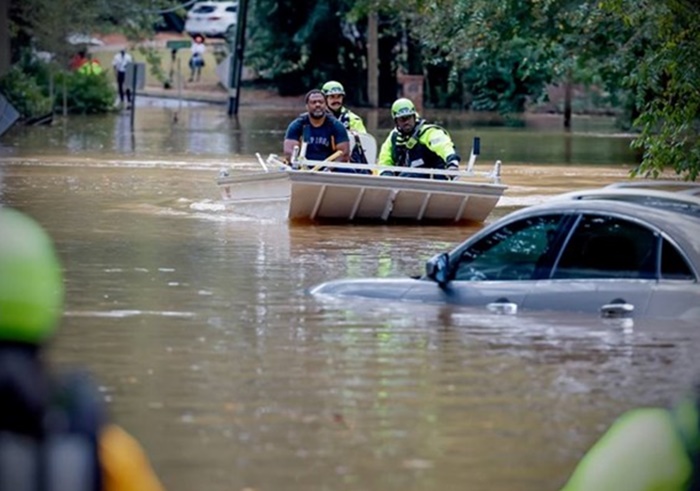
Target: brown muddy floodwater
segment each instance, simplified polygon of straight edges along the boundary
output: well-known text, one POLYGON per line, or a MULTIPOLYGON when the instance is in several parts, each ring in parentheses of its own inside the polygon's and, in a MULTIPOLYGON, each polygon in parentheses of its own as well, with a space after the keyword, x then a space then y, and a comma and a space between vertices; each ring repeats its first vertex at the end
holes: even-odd
MULTIPOLYGON (((538 315, 511 318, 436 306, 312 298, 305 290, 324 280, 346 276, 418 274, 427 258, 463 240, 478 227, 289 225, 286 221, 250 219, 224 207, 214 182, 221 166, 245 166, 255 152, 277 152, 284 124, 267 116, 244 113, 234 122, 222 116, 222 108, 142 108, 137 117, 137 131, 132 135, 120 117, 80 120, 50 128, 12 129, 0 146, 0 202, 29 212, 51 232, 64 263, 67 289, 66 313, 50 354, 58 366, 87 365, 97 376, 113 417, 143 443, 166 487, 171 491, 432 490, 540 491, 558 489, 584 451, 622 410, 642 404, 668 404, 689 383, 697 371, 698 334, 693 327, 640 323, 627 330, 587 318, 538 315)), ((566 136, 556 130, 476 128, 468 121, 453 122, 464 141, 481 132, 483 166, 501 157, 507 194, 493 219, 515 207, 537 202, 555 193, 624 179, 633 161, 622 137, 584 131, 566 136), (515 160, 519 148, 530 157, 515 160)))

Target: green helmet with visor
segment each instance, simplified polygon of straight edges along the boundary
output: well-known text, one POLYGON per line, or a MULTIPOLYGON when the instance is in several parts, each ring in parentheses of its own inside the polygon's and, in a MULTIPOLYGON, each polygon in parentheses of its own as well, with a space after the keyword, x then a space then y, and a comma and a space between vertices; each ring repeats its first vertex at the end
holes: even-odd
POLYGON ((344 88, 342 84, 336 81, 328 81, 323 85, 321 89, 324 96, 339 94, 344 96, 345 94, 344 88))
POLYGON ((64 290, 61 267, 50 238, 40 225, 28 216, 16 210, 0 206, 0 341, 6 341, 39 344, 46 340, 54 331, 62 310, 64 290))
POLYGON ((391 107, 392 118, 395 119, 401 117, 412 116, 416 116, 417 112, 415 106, 412 101, 406 98, 400 98, 393 103, 391 107))

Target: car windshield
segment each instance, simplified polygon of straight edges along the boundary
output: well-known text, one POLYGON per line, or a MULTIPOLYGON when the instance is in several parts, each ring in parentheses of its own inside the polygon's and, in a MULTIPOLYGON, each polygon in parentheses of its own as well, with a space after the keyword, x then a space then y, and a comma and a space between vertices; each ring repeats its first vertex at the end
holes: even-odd
POLYGON ((534 278, 536 271, 558 238, 557 232, 565 216, 556 214, 532 217, 514 222, 498 229, 464 250, 459 257, 454 274, 454 280, 521 280, 534 278))

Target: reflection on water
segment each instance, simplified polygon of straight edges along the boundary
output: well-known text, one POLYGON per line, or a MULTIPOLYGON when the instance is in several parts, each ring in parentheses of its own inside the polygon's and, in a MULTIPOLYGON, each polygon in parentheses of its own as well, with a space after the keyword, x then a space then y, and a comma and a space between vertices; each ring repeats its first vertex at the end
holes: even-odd
MULTIPOLYGON (((426 258, 461 241, 479 227, 342 226, 290 225, 282 219, 253 220, 224 207, 214 183, 223 156, 233 162, 278 140, 284 122, 267 127, 260 120, 182 117, 174 126, 166 110, 156 108, 130 142, 116 139, 113 118, 77 128, 49 128, 12 134, 9 156, 0 161, 0 201, 27 211, 45 225, 55 239, 66 271, 67 311, 51 352, 57 365, 85 364, 97 373, 113 416, 142 441, 169 490, 425 489, 556 490, 586 448, 618 413, 637 404, 667 404, 694 376, 699 339, 693 326, 637 323, 633 326, 609 325, 595 319, 546 315, 510 317, 446 307, 308 297, 306 289, 323 280, 348 276, 419 274, 426 258), (199 125, 191 136, 183 125, 199 125)), ((560 164, 504 166, 504 182, 510 186, 504 204, 493 216, 559 192, 621 179, 630 165, 586 167, 560 164)))
MULTIPOLYGON (((184 158, 228 158, 241 155, 250 157, 259 152, 264 155, 281 152, 281 145, 286 125, 303 109, 288 111, 262 111, 244 107, 236 118, 228 118, 224 106, 214 105, 174 107, 138 107, 135 115, 132 134, 129 112, 103 116, 72 117, 67 121, 60 121, 52 127, 30 128, 15 128, 3 138, 2 154, 20 157, 28 155, 77 155, 122 157, 136 155, 142 158, 159 158, 165 154, 180 155, 184 158)), ((499 158, 506 165, 535 164, 634 165, 635 157, 629 146, 629 135, 613 135, 615 130, 610 118, 575 117, 573 134, 563 131, 560 117, 548 115, 529 116, 524 128, 481 126, 483 116, 467 113, 436 111, 425 116, 447 126, 466 162, 475 135, 481 138, 481 162, 489 165, 499 158)), ((366 110, 359 110, 370 124, 369 129, 381 145, 391 128, 388 110, 366 110)))

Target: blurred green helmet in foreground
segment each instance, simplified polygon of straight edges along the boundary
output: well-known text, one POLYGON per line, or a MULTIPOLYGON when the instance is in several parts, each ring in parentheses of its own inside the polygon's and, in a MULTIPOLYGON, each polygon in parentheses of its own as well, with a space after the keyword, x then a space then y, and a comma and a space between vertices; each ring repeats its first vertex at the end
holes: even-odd
POLYGON ((344 88, 342 84, 336 81, 328 81, 323 85, 321 89, 324 96, 332 95, 335 94, 339 94, 344 96, 345 94, 344 88))
POLYGON ((399 117, 411 116, 417 114, 415 106, 412 101, 406 98, 399 98, 392 104, 391 109, 392 118, 395 119, 399 117))
POLYGON ((53 332, 62 311, 63 299, 63 285, 61 268, 50 237, 37 222, 21 212, 0 206, 0 341, 13 341, 39 344, 46 340, 53 332))

